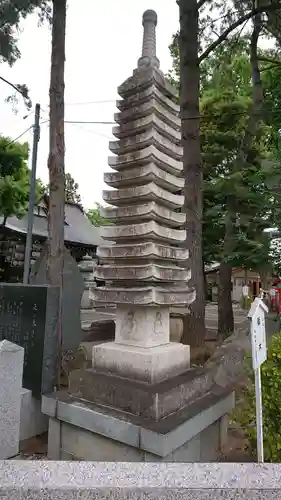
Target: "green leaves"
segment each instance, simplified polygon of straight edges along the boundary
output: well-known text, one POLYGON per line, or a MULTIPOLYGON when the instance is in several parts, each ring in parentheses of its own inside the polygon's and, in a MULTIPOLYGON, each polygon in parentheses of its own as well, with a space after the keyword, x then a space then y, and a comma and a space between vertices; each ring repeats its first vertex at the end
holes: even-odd
POLYGON ((21 56, 17 44, 17 32, 19 28, 20 21, 26 17, 37 9, 41 20, 44 18, 49 18, 51 11, 51 2, 48 0, 13 0, 12 2, 9 0, 1 0, 0 11, 0 62, 7 62, 11 65, 21 56))
POLYGON ((9 138, 0 137, 0 215, 4 217, 4 219, 12 215, 21 216, 27 210, 29 195, 29 172, 27 164, 28 156, 28 144, 12 143, 9 138))
MULTIPOLYGON (((11 66, 19 59, 21 55, 17 44, 18 40, 18 34, 20 30, 20 22, 30 14, 37 10, 40 22, 46 19, 50 19, 52 9, 51 8, 51 0, 1 0, 0 5, 0 62, 6 62, 11 66)), ((7 88, 12 87, 14 92, 6 98, 6 102, 10 102, 13 106, 15 111, 19 96, 21 95, 27 108, 30 109, 32 105, 28 90, 25 84, 14 84, 0 76, 1 80, 7 83, 7 88)))
MULTIPOLYGON (((268 351, 268 360, 261 366, 262 388, 263 412, 264 434, 264 442, 265 460, 268 462, 281 462, 281 388, 280 384, 281 370, 281 333, 273 337, 270 343, 268 351)), ((240 425, 245 432, 250 444, 251 450, 256 454, 256 435, 255 396, 254 375, 251 366, 251 360, 249 360, 248 367, 248 371, 250 379, 249 387, 245 391, 243 395, 243 405, 234 411, 234 421, 240 425)))
POLYGON ((71 174, 67 173, 65 175, 65 201, 69 203, 73 203, 81 205, 81 197, 79 191, 79 186, 72 177, 71 174))
POLYGON ((89 219, 93 225, 99 227, 105 225, 110 225, 110 222, 108 221, 102 217, 100 212, 101 210, 101 205, 98 203, 96 203, 94 208, 89 210, 88 209, 87 215, 89 219))

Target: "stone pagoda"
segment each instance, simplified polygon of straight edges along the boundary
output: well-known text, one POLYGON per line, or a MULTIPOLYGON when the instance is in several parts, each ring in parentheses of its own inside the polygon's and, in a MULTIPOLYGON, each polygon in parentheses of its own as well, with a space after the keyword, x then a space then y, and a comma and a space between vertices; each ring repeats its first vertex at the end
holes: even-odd
POLYGON ((116 325, 114 341, 102 343, 95 342, 92 349, 92 366, 70 372, 68 391, 42 397, 42 411, 49 415, 49 458, 80 459, 99 461, 208 461, 216 457, 227 421, 224 416, 233 406, 233 395, 228 392, 213 391, 213 376, 203 369, 190 368, 190 347, 170 341, 169 323, 170 307, 188 306, 195 298, 195 291, 188 288, 191 273, 186 267, 188 252, 183 245, 186 236, 184 231, 185 215, 180 211, 183 204, 182 154, 179 109, 176 103, 176 93, 159 69, 159 62, 156 56, 156 12, 149 10, 143 14, 143 46, 137 69, 118 89, 121 99, 117 102, 116 127, 112 130, 117 140, 110 143, 111 156, 108 161, 112 171, 105 174, 105 181, 111 189, 102 194, 107 205, 102 214, 112 224, 102 228, 104 243, 98 250, 99 264, 95 268, 95 277, 106 285, 92 290, 95 306, 116 304, 116 325))
POLYGON ((95 289, 94 298, 96 306, 116 303, 116 333, 114 342, 94 347, 93 366, 96 370, 107 371, 137 380, 153 383, 158 382, 183 372, 189 367, 189 347, 170 342, 169 325, 170 306, 185 306, 195 299, 195 292, 189 289, 190 271, 183 265, 188 257, 188 251, 180 246, 186 236, 184 228, 185 214, 179 211, 185 202, 181 193, 184 187, 179 109, 175 102, 177 94, 159 69, 159 61, 156 56, 156 39, 155 32, 157 17, 155 11, 147 10, 142 17, 144 29, 142 55, 132 76, 117 89, 122 99, 116 103, 119 111, 114 117, 118 125, 112 129, 117 140, 110 142, 110 149, 114 156, 109 157, 109 164, 114 171, 105 174, 104 181, 113 189, 103 192, 103 200, 111 206, 104 208, 102 215, 113 224, 102 228, 101 236, 106 240, 115 242, 110 246, 106 245, 99 247, 98 253, 101 263, 95 270, 96 278, 105 282, 105 287, 95 289))

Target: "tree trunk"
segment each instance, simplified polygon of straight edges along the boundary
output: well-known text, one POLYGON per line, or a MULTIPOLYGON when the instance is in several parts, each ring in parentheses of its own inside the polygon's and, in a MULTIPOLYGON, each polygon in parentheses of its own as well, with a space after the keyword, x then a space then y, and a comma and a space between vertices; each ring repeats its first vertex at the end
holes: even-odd
POLYGON ((265 266, 261 268, 260 267, 259 272, 261 283, 261 288, 266 291, 270 291, 269 290, 271 286, 272 276, 272 271, 270 268, 270 266, 265 266))
POLYGON ((226 259, 233 252, 235 243, 233 239, 234 216, 233 207, 234 200, 230 197, 228 197, 227 204, 227 213, 225 219, 225 231, 223 255, 223 260, 220 265, 219 272, 218 295, 218 333, 220 337, 224 339, 233 333, 234 329, 234 320, 232 302, 232 264, 226 259))
POLYGON ((219 273, 218 301, 218 334, 223 340, 233 333, 234 329, 234 321, 231 292, 232 290, 231 280, 232 272, 232 268, 230 264, 224 262, 220 264, 219 273))
POLYGON ((250 114, 247 128, 245 134, 241 149, 241 156, 238 163, 247 161, 248 155, 255 139, 258 127, 261 119, 261 115, 264 97, 263 94, 263 87, 259 65, 258 52, 258 41, 262 28, 262 18, 260 13, 253 18, 254 25, 251 37, 250 52, 251 71, 252 87, 252 108, 250 114))
POLYGON ((49 206, 48 229, 48 247, 47 274, 49 283, 60 287, 58 338, 59 349, 58 386, 60 375, 61 333, 62 297, 63 264, 64 244, 64 220, 65 180, 64 159, 65 153, 64 130, 64 86, 65 48, 66 8, 66 0, 53 0, 52 43, 50 88, 49 92, 50 100, 50 117, 49 150, 48 164, 49 172, 49 206))
POLYGON ((185 316, 183 335, 182 339, 183 343, 198 346, 204 344, 205 334, 205 295, 202 258, 202 203, 203 179, 201 165, 200 136, 199 101, 199 92, 200 76, 198 56, 198 26, 199 18, 197 0, 179 0, 180 24, 179 46, 180 50, 180 101, 182 128, 183 163, 185 182, 185 209, 187 216, 186 228, 187 232, 186 243, 190 256, 188 264, 192 274, 190 285, 196 288, 196 301, 190 306, 191 314, 185 316))

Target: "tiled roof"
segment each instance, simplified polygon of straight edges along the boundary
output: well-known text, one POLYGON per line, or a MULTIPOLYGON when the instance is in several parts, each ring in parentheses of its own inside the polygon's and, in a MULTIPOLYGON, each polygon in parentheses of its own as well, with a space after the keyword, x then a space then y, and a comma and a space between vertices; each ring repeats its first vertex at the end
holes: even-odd
MULTIPOLYGON (((77 204, 65 203, 65 241, 69 243, 76 243, 87 246, 93 246, 95 247, 101 245, 103 241, 100 236, 100 232, 99 228, 93 226, 86 215, 80 207, 77 204)), ((35 206, 33 224, 33 235, 35 236, 47 238, 47 214, 42 215, 43 211, 41 209, 40 215, 37 215, 35 206)), ((18 233, 26 234, 27 230, 27 214, 19 219, 14 216, 8 218, 5 225, 7 228, 18 233)), ((0 225, 4 218, 0 217, 0 225)))

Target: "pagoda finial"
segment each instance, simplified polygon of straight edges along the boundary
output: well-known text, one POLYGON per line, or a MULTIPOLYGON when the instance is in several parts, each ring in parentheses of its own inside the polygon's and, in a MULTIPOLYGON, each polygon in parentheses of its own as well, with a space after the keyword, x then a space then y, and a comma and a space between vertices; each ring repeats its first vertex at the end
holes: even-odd
POLYGON ((155 67, 159 68, 159 61, 156 55, 156 37, 157 15, 154 10, 146 10, 143 15, 143 21, 142 19, 143 29, 143 36, 142 55, 138 62, 138 68, 146 67, 151 65, 155 67))

